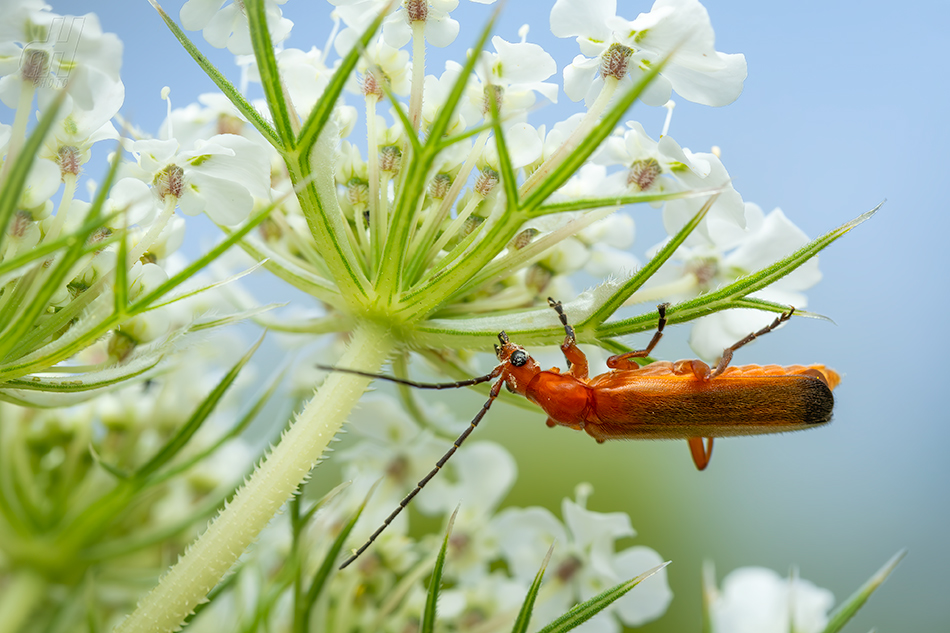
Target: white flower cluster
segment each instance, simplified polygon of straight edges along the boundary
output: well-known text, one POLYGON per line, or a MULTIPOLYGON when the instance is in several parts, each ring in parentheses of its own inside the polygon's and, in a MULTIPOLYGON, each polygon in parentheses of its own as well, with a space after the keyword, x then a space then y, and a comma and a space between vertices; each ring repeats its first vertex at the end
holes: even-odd
MULTIPOLYGON (((445 518, 458 508, 450 538, 444 581, 450 586, 440 594, 439 618, 474 630, 517 612, 551 545, 554 551, 547 568, 545 585, 534 610, 533 629, 547 624, 579 602, 662 564, 663 560, 653 549, 639 545, 615 552, 615 541, 636 535, 626 514, 593 512, 585 507, 592 488, 585 484, 578 487, 576 500, 564 499, 560 519, 543 507, 497 509, 516 479, 516 466, 509 452, 494 442, 476 441, 453 458, 414 506, 424 515, 445 518)), ((327 552, 323 535, 337 533, 363 502, 369 500, 352 535, 358 541, 377 528, 413 484, 424 476, 452 443, 420 428, 392 397, 380 394, 365 399, 349 427, 359 439, 354 445, 333 455, 349 485, 319 510, 308 530, 315 542, 309 547, 308 569, 317 567, 327 552)), ((360 583, 336 583, 328 589, 334 605, 361 603, 360 610, 343 612, 349 620, 334 622, 347 630, 399 630, 399 626, 381 625, 381 610, 394 584, 424 568, 438 546, 438 534, 422 539, 413 538, 408 513, 402 513, 353 567, 360 583)), ((608 608, 614 617, 599 617, 575 630, 619 633, 621 626, 639 626, 662 615, 673 597, 662 569, 608 608)), ((408 588, 397 622, 417 617, 425 600, 425 586, 417 583, 408 588)), ((221 618, 236 618, 231 628, 237 628, 241 615, 225 605, 205 613, 195 625, 223 627, 221 618)), ((286 537, 276 537, 277 551, 271 546, 261 556, 277 567, 281 550, 286 555, 286 537)), ((442 408, 426 409, 427 416, 444 418, 448 413, 442 408)), ((286 535, 286 522, 273 527, 286 535)), ((257 595, 266 595, 266 587, 258 584, 257 595)))
MULTIPOLYGON (((700 223, 646 285, 604 305, 692 299, 761 269, 808 242, 779 209, 769 214, 740 198, 717 152, 692 152, 664 131, 652 137, 619 106, 635 101, 672 110, 671 94, 705 105, 726 105, 739 96, 747 72, 743 55, 717 52, 709 16, 698 0, 659 0, 633 20, 617 15, 616 0, 556 0, 549 17, 555 36, 576 38, 580 53, 563 67, 563 91, 587 110, 544 126, 527 121, 539 97, 556 102, 558 62, 520 30, 517 41, 484 37, 484 48, 427 74, 425 45, 448 46, 460 33, 455 0, 331 0, 334 30, 322 49, 285 47, 293 25, 276 1, 187 0, 178 15, 183 26, 235 54, 242 80, 240 88, 192 51, 223 92, 173 110, 156 136, 112 125, 125 97, 119 74, 122 46, 117 36, 102 33, 96 16, 58 16, 41 0, 0 0, 0 100, 17 111, 13 124, 0 126, 0 401, 38 404, 31 392, 87 389, 94 375, 108 388, 153 368, 196 323, 194 313, 218 308, 213 294, 198 307, 168 295, 185 265, 177 256, 188 217, 203 213, 265 269, 320 302, 322 317, 300 325, 273 318, 273 328, 304 334, 337 334, 350 343, 341 365, 373 373, 391 354, 416 349, 444 359, 497 337, 497 313, 549 344, 564 337, 559 324, 539 334, 532 309, 548 296, 573 297, 576 273, 613 278, 598 289, 608 295, 639 268, 634 221, 619 208, 640 201, 663 207, 663 224, 672 241, 694 217, 700 223), (82 201, 76 192, 94 143, 115 141, 114 171, 82 201), (258 82, 266 98, 252 104, 244 94, 250 82, 258 82), (135 370, 104 378, 119 366, 135 370)), ((209 610, 194 617, 196 627, 304 629, 320 618, 337 630, 400 631, 419 618, 436 537, 417 538, 404 512, 357 564, 304 606, 304 578, 313 578, 329 545, 377 483, 353 536, 368 534, 452 445, 388 399, 368 400, 353 426, 361 440, 335 456, 351 486, 308 515, 297 498, 250 558, 237 560, 306 477, 365 388, 366 379, 334 373, 207 530, 123 624, 121 630, 173 629, 218 586, 209 610), (233 585, 221 576, 235 564, 244 566, 233 585)), ((78 559, 84 571, 166 540, 170 526, 186 527, 197 516, 210 490, 243 473, 249 458, 239 443, 224 475, 208 465, 214 440, 191 439, 184 419, 200 402, 209 366, 197 348, 188 348, 173 373, 75 408, 41 413, 4 404, 0 410, 0 449, 13 437, 28 458, 0 459, 0 576, 26 568, 32 575, 13 579, 29 610, 56 601, 55 583, 72 584, 69 595, 92 595, 94 573, 52 577, 78 559), (183 450, 181 460, 197 455, 191 480, 158 481, 134 468, 183 450), (45 515, 18 523, 19 510, 54 516, 59 548, 47 556, 30 531, 45 515), (61 483, 77 477, 76 495, 61 483)), ((560 519, 544 508, 498 508, 517 473, 511 456, 495 443, 472 442, 457 454, 415 503, 419 513, 444 518, 463 500, 453 531, 440 614, 468 631, 509 625, 552 543, 556 546, 532 621, 542 625, 578 603, 662 563, 659 554, 641 545, 616 552, 616 540, 636 535, 626 515, 588 511, 586 486, 562 505, 560 519)), ((585 622, 583 631, 615 631, 660 617, 672 597, 662 570, 609 607, 612 615, 585 622)), ((772 318, 769 314, 707 316, 693 331, 693 347, 706 359, 772 318)), ((820 279, 815 259, 753 297, 804 307, 803 291, 820 279)), ((588 337, 611 316, 578 326, 588 337)), ((209 265, 225 250, 217 246, 195 264, 209 265)), ((176 38, 188 37, 168 18, 176 38)))

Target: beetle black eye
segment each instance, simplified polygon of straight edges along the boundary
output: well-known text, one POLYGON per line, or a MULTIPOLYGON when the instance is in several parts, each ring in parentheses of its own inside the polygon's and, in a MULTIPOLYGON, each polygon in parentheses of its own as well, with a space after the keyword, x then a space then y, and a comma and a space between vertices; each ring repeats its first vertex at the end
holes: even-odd
POLYGON ((511 354, 510 359, 511 364, 516 367, 520 367, 525 365, 528 360, 528 356, 526 352, 522 350, 517 350, 511 354))

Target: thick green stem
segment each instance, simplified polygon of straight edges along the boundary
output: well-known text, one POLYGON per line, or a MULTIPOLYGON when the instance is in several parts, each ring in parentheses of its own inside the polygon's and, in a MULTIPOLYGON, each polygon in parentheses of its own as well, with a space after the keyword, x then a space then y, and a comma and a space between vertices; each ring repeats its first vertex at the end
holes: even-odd
MULTIPOLYGON (((332 373, 320 388, 279 443, 227 506, 161 581, 138 605, 136 609, 116 630, 124 633, 176 631, 183 620, 220 580, 307 476, 343 423, 369 382, 367 378, 341 373, 332 373)), ((369 325, 356 330, 347 351, 337 364, 372 372, 377 370, 395 346, 386 329, 369 325)))

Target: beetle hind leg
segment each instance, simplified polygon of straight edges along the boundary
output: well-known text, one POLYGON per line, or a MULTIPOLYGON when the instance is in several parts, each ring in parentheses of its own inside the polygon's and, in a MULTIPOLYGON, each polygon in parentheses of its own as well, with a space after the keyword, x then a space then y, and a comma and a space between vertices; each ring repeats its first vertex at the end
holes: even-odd
POLYGON ((755 332, 751 333, 728 348, 724 350, 716 367, 709 377, 711 379, 721 374, 728 366, 735 351, 759 337, 770 332, 786 321, 790 319, 795 310, 793 306, 787 311, 782 313, 770 324, 755 332))
POLYGON ((657 306, 658 318, 657 329, 653 337, 646 347, 643 349, 609 357, 606 362, 607 366, 613 369, 618 369, 622 370, 631 369, 638 369, 639 365, 631 359, 647 357, 662 338, 664 329, 667 322, 666 310, 669 305, 668 303, 664 303, 657 306))
POLYGON ((704 438, 698 437, 688 438, 688 443, 693 461, 699 471, 703 471, 708 465, 711 458, 713 446, 713 437, 705 438, 706 442, 704 446, 704 438))

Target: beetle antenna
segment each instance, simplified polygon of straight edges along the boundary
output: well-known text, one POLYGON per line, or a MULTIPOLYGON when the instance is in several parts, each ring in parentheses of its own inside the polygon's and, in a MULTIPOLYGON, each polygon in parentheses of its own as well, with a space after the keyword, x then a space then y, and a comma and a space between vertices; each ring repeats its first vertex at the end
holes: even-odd
POLYGON ((322 365, 317 363, 316 368, 326 371, 333 371, 352 374, 382 380, 384 380, 421 389, 432 389, 436 390, 458 388, 476 385, 489 381, 498 376, 500 372, 500 366, 487 375, 465 380, 447 383, 425 383, 408 380, 391 376, 366 372, 358 370, 322 365))
POLYGON ((367 541, 346 560, 338 569, 344 569, 359 557, 390 524, 395 518, 440 470, 466 439, 474 430, 485 415, 500 392, 504 379, 500 379, 492 385, 488 400, 484 404, 482 408, 472 420, 469 427, 465 429, 434 467, 400 503, 377 530, 369 537, 367 541))

